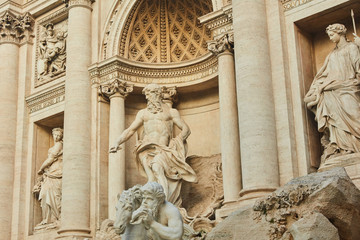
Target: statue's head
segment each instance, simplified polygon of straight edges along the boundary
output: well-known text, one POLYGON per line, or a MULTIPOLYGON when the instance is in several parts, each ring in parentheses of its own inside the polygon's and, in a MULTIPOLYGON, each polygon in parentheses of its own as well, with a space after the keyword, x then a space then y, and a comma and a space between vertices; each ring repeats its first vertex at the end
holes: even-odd
POLYGON ((52 134, 55 142, 61 141, 63 138, 63 129, 61 128, 56 128, 52 129, 52 134))
POLYGON ((45 25, 46 33, 50 36, 52 36, 54 33, 54 25, 51 23, 49 23, 45 25))
POLYGON ((163 187, 158 183, 156 182, 148 182, 148 183, 144 185, 141 189, 143 193, 143 199, 142 206, 143 206, 152 210, 156 214, 157 214, 159 206, 165 202, 165 198, 166 198, 163 187))
POLYGON ((161 97, 162 89, 159 85, 155 84, 149 84, 144 88, 142 92, 145 96, 148 102, 148 107, 149 111, 155 113, 162 111, 161 104, 161 97))
POLYGON ((134 210, 134 196, 131 190, 124 190, 121 195, 118 195, 118 200, 116 206, 115 205, 116 211, 116 219, 114 223, 114 227, 117 234, 121 234, 124 233, 126 226, 129 222, 131 218, 133 210, 134 210))
POLYGON ((345 37, 346 35, 347 30, 345 26, 342 24, 337 23, 330 25, 326 28, 326 32, 328 35, 331 41, 337 43, 339 42, 341 37, 345 37))

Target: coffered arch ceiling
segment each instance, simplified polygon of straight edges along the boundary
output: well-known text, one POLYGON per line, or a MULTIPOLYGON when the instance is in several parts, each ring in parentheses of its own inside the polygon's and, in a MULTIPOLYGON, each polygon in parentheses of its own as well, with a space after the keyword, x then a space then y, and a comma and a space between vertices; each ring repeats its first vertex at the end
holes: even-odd
POLYGON ((133 61, 148 63, 176 63, 195 59, 205 55, 208 51, 206 42, 211 39, 211 33, 206 27, 201 24, 197 18, 206 14, 212 11, 212 5, 211 0, 139 0, 133 7, 127 19, 124 30, 122 32, 119 49, 119 55, 133 61))

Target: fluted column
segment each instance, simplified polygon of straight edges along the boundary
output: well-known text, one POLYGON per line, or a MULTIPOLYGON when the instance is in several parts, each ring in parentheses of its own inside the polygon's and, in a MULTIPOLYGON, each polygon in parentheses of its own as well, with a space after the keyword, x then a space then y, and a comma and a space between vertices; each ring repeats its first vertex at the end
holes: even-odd
MULTIPOLYGON (((106 85, 100 85, 100 94, 106 99, 110 101, 109 139, 109 143, 113 144, 120 135, 125 129, 125 99, 128 94, 133 91, 133 86, 126 83, 117 79, 106 85)), ((122 192, 125 188, 126 167, 125 162, 125 150, 123 146, 122 149, 116 153, 109 153, 108 176, 108 215, 109 219, 115 220, 116 214, 115 208, 117 201, 117 195, 122 192)))
POLYGON ((94 1, 86 0, 68 0, 64 2, 69 6, 67 49, 67 62, 65 92, 64 139, 62 196, 61 228, 58 232, 60 236, 57 238, 76 239, 81 239, 86 237, 90 237, 90 188, 91 140, 91 85, 88 70, 91 57, 91 3, 94 1))
POLYGON ((243 189, 241 193, 242 197, 256 197, 271 191, 279 186, 279 176, 277 152, 276 132, 270 60, 267 28, 266 7, 264 0, 240 0, 238 1, 233 1, 233 22, 235 46, 236 84, 237 90, 241 154, 242 176, 243 189))
POLYGON ((235 72, 233 49, 233 33, 228 33, 213 41, 208 42, 208 49, 218 56, 218 73, 219 91, 220 113, 220 126, 221 148, 221 154, 223 174, 223 179, 224 197, 225 203, 232 202, 238 200, 241 186, 240 148, 238 122, 237 103, 236 93, 235 72))
POLYGON ((0 15, 0 88, 1 92, 0 97, 1 108, 0 115, 0 189, 0 239, 10 239, 12 216, 14 169, 16 138, 17 98, 18 94, 19 46, 29 35, 32 30, 33 20, 29 14, 21 16, 16 15, 9 11, 6 11, 0 15))

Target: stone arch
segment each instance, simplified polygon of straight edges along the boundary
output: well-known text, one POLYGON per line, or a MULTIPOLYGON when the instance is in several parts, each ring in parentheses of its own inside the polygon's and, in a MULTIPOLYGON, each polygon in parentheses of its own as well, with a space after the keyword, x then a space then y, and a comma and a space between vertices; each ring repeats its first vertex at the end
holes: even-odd
MULTIPOLYGON (((122 56, 131 60, 143 62, 155 62, 159 63, 170 62, 178 62, 191 59, 202 56, 207 53, 206 45, 206 41, 211 38, 210 32, 207 31, 203 25, 199 32, 200 23, 195 23, 200 14, 204 15, 213 10, 213 0, 175 0, 177 1, 163 0, 154 1, 140 0, 136 1, 132 0, 119 0, 114 4, 112 12, 108 19, 104 34, 101 55, 101 59, 106 59, 117 55, 122 56), (159 39, 168 33, 160 34, 160 31, 167 29, 173 30, 171 36, 165 41, 168 48, 161 54, 159 48, 155 49, 157 42, 153 44, 147 43, 146 47, 142 51, 142 56, 136 56, 132 57, 128 54, 131 47, 138 48, 140 43, 126 46, 126 43, 129 43, 131 38, 137 41, 142 40, 140 36, 136 37, 135 34, 129 36, 132 32, 137 20, 142 21, 137 18, 137 13, 143 9, 148 10, 156 9, 160 18, 168 15, 166 21, 158 21, 163 26, 156 26, 159 33, 156 37, 159 39), (194 18, 192 23, 186 18, 186 23, 182 26, 174 23, 179 15, 181 18, 189 16, 194 18), (192 41, 185 43, 186 39, 180 34, 187 30, 190 32, 188 26, 192 27, 192 32, 186 36, 192 41), (155 60, 155 55, 149 59, 143 57, 151 53, 156 55, 161 58, 155 60), (180 10, 175 7, 185 7, 185 11, 181 14, 178 14, 180 10), (177 30, 183 31, 179 34, 175 34, 177 30), (164 61, 166 52, 170 55, 166 57, 166 61, 164 61), (159 13, 165 9, 168 10, 164 13, 159 13), (179 44, 182 40, 184 44, 179 44), (175 15, 172 11, 175 10, 175 15), (190 50, 192 53, 188 54, 190 50), (200 41, 198 35, 200 35, 200 41), (196 53, 194 49, 197 49, 196 53)), ((151 39, 144 37, 145 41, 151 39)), ((165 43, 160 41, 159 44, 165 43)), ((142 30, 149 30, 147 28, 142 30)), ((153 41, 155 38, 151 38, 153 41)))

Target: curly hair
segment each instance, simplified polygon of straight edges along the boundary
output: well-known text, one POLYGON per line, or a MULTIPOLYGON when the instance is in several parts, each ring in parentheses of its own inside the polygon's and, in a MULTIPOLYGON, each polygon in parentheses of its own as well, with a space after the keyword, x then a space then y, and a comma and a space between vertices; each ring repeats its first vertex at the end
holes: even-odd
POLYGON ((63 136, 63 129, 61 128, 53 128, 52 131, 52 133, 57 132, 61 133, 61 136, 63 136))
POLYGON ((144 193, 150 194, 156 198, 156 201, 157 199, 159 203, 163 203, 164 202, 166 197, 164 191, 163 186, 156 182, 149 182, 145 184, 141 189, 144 193))
POLYGON ((326 29, 326 31, 327 35, 330 31, 333 32, 337 33, 341 35, 346 35, 347 30, 345 26, 342 24, 337 23, 329 25, 326 29))

